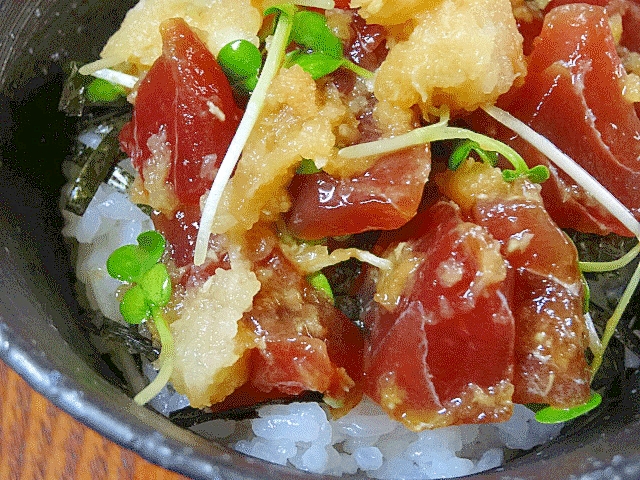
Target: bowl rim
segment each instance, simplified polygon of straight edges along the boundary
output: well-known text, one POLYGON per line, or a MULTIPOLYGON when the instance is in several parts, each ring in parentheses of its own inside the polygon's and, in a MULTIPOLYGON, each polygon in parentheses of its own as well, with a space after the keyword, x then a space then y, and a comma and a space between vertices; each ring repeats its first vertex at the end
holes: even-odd
MULTIPOLYGON (((103 378, 80 378, 84 374, 98 376, 78 355, 55 327, 72 313, 62 300, 40 258, 29 256, 18 243, 34 241, 26 232, 21 232, 15 225, 20 223, 16 213, 5 211, 4 198, 6 191, 0 187, 0 358, 35 390, 69 415, 115 443, 136 453, 145 459, 164 468, 195 478, 248 479, 280 478, 305 479, 336 478, 309 474, 246 456, 170 423, 167 418, 147 408, 136 405, 122 392, 103 378)), ((494 471, 477 475, 477 479, 496 480, 503 477, 530 479, 540 478, 540 472, 564 472, 567 466, 576 466, 576 474, 593 472, 615 467, 615 473, 624 472, 625 468, 634 468, 640 478, 640 435, 633 436, 633 432, 640 432, 640 420, 636 419, 633 424, 617 432, 584 445, 576 445, 572 451, 558 453, 554 458, 540 457, 538 463, 519 462, 494 471), (607 441, 626 454, 621 456, 606 445, 607 441)), ((13 8, 24 14, 59 4, 58 0, 37 0, 30 2, 0 0, 0 12, 11 13, 13 8)), ((12 67, 8 61, 0 63, 0 75, 5 95, 5 72, 12 67)), ((16 46, 22 31, 18 31, 12 45, 16 46)), ((8 51, 0 47, 0 60, 8 51)), ((0 172, 5 171, 0 160, 0 172)))

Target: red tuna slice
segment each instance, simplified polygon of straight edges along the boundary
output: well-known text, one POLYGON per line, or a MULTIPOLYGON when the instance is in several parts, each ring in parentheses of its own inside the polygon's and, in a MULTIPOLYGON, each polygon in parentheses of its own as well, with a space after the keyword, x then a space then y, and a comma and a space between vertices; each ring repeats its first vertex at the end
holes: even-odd
POLYGON ((523 51, 525 55, 530 55, 533 48, 533 44, 535 39, 540 33, 542 26, 542 14, 540 13, 537 15, 531 17, 533 18, 527 19, 517 18, 516 21, 518 30, 523 38, 523 51))
POLYGON ((622 19, 623 29, 622 36, 620 44, 632 51, 640 52, 640 29, 638 28, 640 24, 640 3, 636 0, 622 1, 624 0, 613 0, 609 3, 612 7, 617 4, 620 4, 618 12, 622 14, 622 19))
POLYGON ((350 0, 336 0, 334 6, 339 9, 348 9, 349 7, 350 0))
MULTIPOLYGON (((622 35, 620 39, 620 45, 633 52, 640 52, 640 22, 640 2, 637 0, 585 0, 581 2, 577 2, 568 0, 552 0, 547 6, 545 11, 549 11, 555 7, 572 3, 583 3, 605 7, 607 15, 612 16, 616 14, 620 15, 622 19, 622 35)), ((640 115, 640 104, 636 103, 635 108, 638 115, 640 115)))
POLYGON ((350 60, 366 69, 373 71, 378 68, 386 56, 388 50, 385 47, 385 30, 381 25, 373 24, 369 24, 355 12, 351 24, 352 37, 351 41, 345 49, 345 54, 350 60))
MULTIPOLYGON (((513 401, 519 403, 545 403, 562 408, 584 403, 590 396, 590 371, 585 357, 588 341, 583 308, 584 294, 575 246, 550 218, 537 194, 523 191, 522 195, 514 195, 504 199, 478 201, 471 211, 472 221, 485 226, 502 245, 502 252, 515 271, 515 288, 511 305, 515 320, 516 329, 514 387, 513 401)), ((537 189, 529 184, 528 189, 537 189)))
POLYGON ((378 283, 377 299, 390 298, 380 285, 390 281, 390 285, 406 279, 399 298, 385 302, 387 306, 374 302, 365 319, 370 334, 366 340, 364 392, 392 416, 414 431, 456 424, 504 421, 511 415, 512 376, 514 356, 514 321, 508 305, 508 268, 499 251, 499 245, 482 227, 463 221, 458 208, 452 203, 440 202, 419 214, 411 223, 419 236, 392 246, 388 251, 397 270, 378 283))
POLYGON ((532 11, 530 18, 525 18, 521 17, 516 19, 518 28, 524 39, 524 54, 528 56, 531 52, 535 38, 540 34, 543 24, 543 15, 556 7, 571 4, 580 3, 603 7, 605 7, 608 15, 620 14, 622 18, 622 24, 623 30, 620 44, 632 51, 640 51, 640 29, 637 28, 640 23, 640 3, 636 0, 585 0, 581 1, 569 0, 553 0, 548 3, 543 12, 532 11))
POLYGON ((139 85, 136 98, 132 121, 125 126, 120 135, 121 148, 132 158, 135 167, 142 176, 144 167, 155 159, 147 144, 151 136, 163 135, 170 150, 170 168, 165 182, 172 186, 179 203, 197 206, 201 196, 209 187, 233 137, 241 117, 241 110, 235 105, 229 83, 213 55, 182 19, 171 19, 163 22, 160 28, 163 41, 163 51, 139 85))
POLYGON ((583 3, 591 5, 605 7, 608 15, 620 14, 622 18, 622 25, 623 29, 622 36, 620 40, 621 45, 633 51, 640 51, 640 30, 637 25, 640 25, 640 3, 636 0, 584 0, 580 2, 569 0, 553 0, 546 6, 545 11, 548 12, 554 8, 559 6, 576 3, 583 3))
MULTIPOLYGON (((349 38, 343 41, 344 54, 346 58, 370 71, 375 71, 386 57, 388 52, 386 45, 385 29, 380 25, 367 23, 356 11, 351 11, 351 21, 349 25, 349 38)), ((351 70, 344 68, 339 68, 331 74, 331 79, 340 92, 347 94, 353 89, 356 81, 356 74, 351 70)))
MULTIPOLYGON (((530 60, 524 86, 510 100, 508 110, 535 130, 548 138, 563 151, 578 162, 628 207, 640 219, 640 122, 632 104, 623 97, 621 88, 624 71, 618 57, 605 11, 602 7, 574 4, 555 8, 547 14, 541 34, 536 41, 530 60)), ((546 208, 560 227, 603 234, 612 231, 626 236, 631 234, 561 171, 552 176, 543 188, 546 208)), ((515 142, 515 146, 529 163, 548 163, 545 158, 523 142, 515 142)))
POLYGON ((161 232, 167 241, 171 255, 177 267, 181 267, 193 264, 193 256, 200 218, 200 210, 199 205, 187 205, 170 214, 155 212, 151 215, 156 229, 161 232))
POLYGON ((252 386, 262 392, 278 391, 288 395, 297 395, 305 391, 316 391, 324 394, 341 406, 354 406, 360 398, 359 385, 362 375, 363 336, 355 325, 307 282, 305 278, 278 250, 274 250, 270 255, 256 265, 255 272, 262 286, 255 298, 251 309, 242 320, 259 338, 259 345, 252 353, 249 378, 252 386))
POLYGON ((424 147, 417 147, 383 156, 368 170, 360 175, 348 178, 336 178, 324 172, 306 175, 296 175, 289 188, 293 205, 286 218, 287 227, 296 236, 303 239, 313 239, 359 233, 372 230, 392 230, 400 227, 409 221, 415 214, 419 205, 424 187, 430 174, 431 158, 428 149, 424 147))

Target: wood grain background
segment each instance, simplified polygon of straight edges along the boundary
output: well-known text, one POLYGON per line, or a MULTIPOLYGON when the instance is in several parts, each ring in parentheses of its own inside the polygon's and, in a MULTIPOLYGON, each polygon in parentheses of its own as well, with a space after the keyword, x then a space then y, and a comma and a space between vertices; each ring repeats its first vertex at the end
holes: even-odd
POLYGON ((42 396, 29 387, 16 373, 0 361, 0 480, 19 480, 100 480, 104 479, 125 480, 131 479, 168 480, 186 480, 186 477, 167 471, 144 460, 133 452, 122 448, 81 424, 49 402, 42 396))

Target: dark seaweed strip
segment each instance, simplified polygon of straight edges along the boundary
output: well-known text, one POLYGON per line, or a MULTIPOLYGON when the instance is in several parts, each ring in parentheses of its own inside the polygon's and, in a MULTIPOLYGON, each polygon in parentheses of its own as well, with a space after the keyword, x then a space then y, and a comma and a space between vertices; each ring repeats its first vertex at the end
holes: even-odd
POLYGON ((115 189, 121 193, 126 193, 134 181, 135 177, 130 173, 117 165, 113 167, 111 174, 106 182, 107 184, 115 189))
POLYGON ((154 346, 152 340, 139 332, 138 326, 126 324, 114 321, 96 312, 94 320, 87 320, 86 324, 91 333, 107 340, 113 341, 121 345, 125 345, 128 351, 133 355, 141 355, 151 362, 157 360, 160 350, 154 346))
MULTIPOLYGON (((612 313, 637 264, 637 259, 625 267, 612 272, 596 273, 586 273, 585 277, 589 283, 591 295, 590 302, 590 312, 597 330, 602 334, 608 319, 612 313)), ((611 234, 603 237, 592 234, 587 234, 571 232, 570 236, 577 247, 580 259, 584 261, 604 262, 613 260, 621 257, 634 246, 637 241, 635 238, 626 238, 611 234)), ((635 354, 640 356, 640 320, 637 315, 640 308, 640 300, 636 292, 616 330, 615 337, 626 347, 635 354)))
POLYGON ((78 120, 76 127, 78 132, 90 131, 97 130, 102 128, 106 129, 118 122, 122 121, 123 124, 130 120, 132 115, 132 105, 127 104, 121 107, 116 107, 93 109, 92 111, 85 113, 82 118, 78 120))
POLYGON ((72 61, 64 67, 67 75, 58 105, 58 109, 68 116, 75 117, 81 117, 86 114, 85 110, 97 107, 120 108, 126 108, 128 104, 124 96, 112 101, 96 101, 89 98, 86 93, 89 85, 94 79, 94 77, 80 74, 78 70, 81 66, 79 62, 72 61))
POLYGON ((306 392, 298 396, 292 397, 284 397, 281 399, 273 399, 266 402, 261 402, 251 406, 236 408, 223 411, 213 412, 210 408, 198 409, 192 407, 188 407, 169 413, 169 419, 175 424, 184 428, 188 428, 209 421, 217 419, 234 420, 242 420, 246 419, 257 418, 257 409, 265 405, 284 404, 289 404, 295 402, 313 402, 317 403, 322 402, 322 394, 315 392, 306 392))
POLYGON ((640 297, 636 291, 636 295, 631 300, 629 305, 616 330, 615 337, 622 342, 622 344, 636 355, 640 357, 640 301, 640 297))
POLYGON ((73 61, 66 67, 67 78, 64 84, 60 100, 57 108, 68 116, 82 116, 86 100, 84 93, 85 87, 87 83, 86 77, 79 74, 78 70, 80 66, 77 62, 73 61))
POLYGON ((121 129, 128 119, 128 115, 115 118, 109 132, 105 136, 96 150, 85 149, 86 159, 79 160, 83 163, 80 172, 67 198, 65 209, 82 216, 97 191, 100 184, 107 179, 108 174, 116 163, 127 157, 120 151, 118 136, 121 129))
MULTIPOLYGON (((361 319, 361 315, 364 307, 362 295, 357 294, 360 289, 358 281, 364 268, 362 262, 353 258, 322 269, 322 273, 327 277, 333 293, 335 306, 353 322, 359 329, 364 329, 364 325, 361 319)), ((381 233, 373 231, 349 236, 343 239, 329 238, 326 243, 330 250, 338 248, 348 248, 353 247, 371 251, 381 233)))
POLYGON ((614 234, 610 234, 606 236, 568 231, 568 234, 578 249, 579 257, 581 261, 589 261, 598 262, 611 261, 621 257, 631 249, 638 241, 633 237, 622 237, 614 234))
MULTIPOLYGON (((600 336, 604 330, 606 323, 615 307, 616 303, 622 292, 630 275, 637 264, 637 260, 626 267, 617 271, 598 274, 590 274, 586 275, 591 288, 590 310, 597 330, 600 336)), ((615 330, 614 336, 627 348, 636 355, 640 357, 640 322, 638 318, 639 301, 637 292, 615 330)))
POLYGON ((364 328, 360 320, 361 310, 361 306, 358 298, 353 295, 354 283, 362 270, 362 263, 356 259, 350 259, 322 270, 330 283, 334 296, 334 305, 353 322, 361 328, 364 328))

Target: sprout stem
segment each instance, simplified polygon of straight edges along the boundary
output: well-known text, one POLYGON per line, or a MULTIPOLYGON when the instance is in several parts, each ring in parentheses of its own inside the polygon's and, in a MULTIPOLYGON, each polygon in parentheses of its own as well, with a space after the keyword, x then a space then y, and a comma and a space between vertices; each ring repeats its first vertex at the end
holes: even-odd
POLYGON ((140 405, 144 405, 156 396, 169 381, 173 370, 175 351, 173 339, 172 335, 162 313, 161 307, 153 307, 152 310, 153 319, 160 338, 161 346, 161 352, 158 361, 160 365, 160 369, 153 381, 134 397, 134 402, 140 405))
POLYGON ((539 165, 530 170, 523 158, 511 147, 497 140, 482 134, 463 128, 448 126, 446 120, 441 119, 438 123, 419 128, 396 137, 384 138, 376 141, 350 146, 342 149, 337 153, 344 158, 358 158, 389 153, 404 149, 437 141, 459 139, 470 140, 476 143, 480 149, 499 153, 514 166, 514 170, 502 170, 504 181, 511 181, 521 176, 527 176, 533 183, 539 183, 547 179, 549 175, 546 167, 539 165))
POLYGON ((618 259, 606 262, 579 262, 580 269, 584 272, 599 272, 599 273, 617 270, 626 266, 640 254, 640 242, 624 255, 618 259))
POLYGON ((267 91, 283 60, 292 26, 292 17, 281 12, 272 40, 263 69, 235 135, 231 142, 214 180, 203 209, 194 252, 194 265, 201 265, 205 261, 209 242, 209 238, 219 203, 225 188, 240 158, 243 149, 257 121, 265 102, 267 91))
POLYGON ((297 0, 291 3, 296 5, 309 7, 322 9, 327 10, 333 9, 335 6, 334 0, 297 0))
POLYGON ((599 351, 594 351, 594 358, 591 365, 592 377, 593 378, 597 372, 603 360, 604 354, 608 345, 627 306, 637 287, 640 282, 640 264, 638 264, 617 305, 611 317, 607 322, 603 336, 601 341, 602 345, 599 351))
POLYGON ((137 77, 112 69, 105 68, 95 71, 90 74, 95 77, 109 82, 113 84, 122 86, 130 89, 134 88, 139 79, 137 77))
POLYGON ((344 60, 343 67, 347 68, 362 78, 369 79, 373 78, 373 72, 370 71, 364 68, 359 65, 347 60, 344 60))

